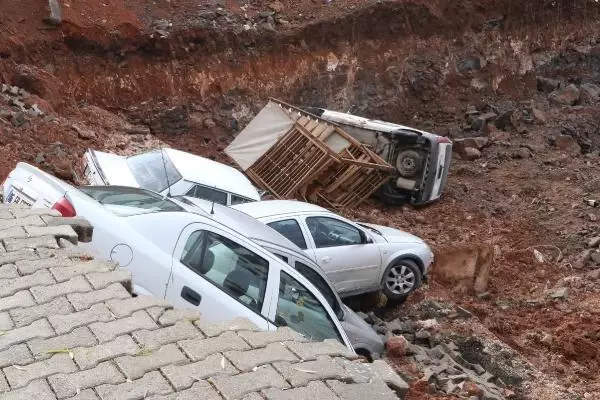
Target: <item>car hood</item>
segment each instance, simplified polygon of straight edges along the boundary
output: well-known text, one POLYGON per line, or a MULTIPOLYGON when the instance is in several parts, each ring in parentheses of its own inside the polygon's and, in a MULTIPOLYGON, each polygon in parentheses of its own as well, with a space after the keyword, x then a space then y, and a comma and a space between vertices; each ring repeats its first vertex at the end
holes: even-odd
POLYGON ((342 305, 344 313, 344 317, 341 323, 348 336, 351 343, 355 350, 363 348, 369 351, 374 359, 382 356, 384 351, 385 346, 381 337, 376 333, 374 329, 352 310, 345 305, 342 305))
POLYGON ((425 243, 422 239, 416 236, 398 229, 388 227, 374 224, 360 223, 373 228, 377 230, 381 233, 385 240, 391 243, 425 243))

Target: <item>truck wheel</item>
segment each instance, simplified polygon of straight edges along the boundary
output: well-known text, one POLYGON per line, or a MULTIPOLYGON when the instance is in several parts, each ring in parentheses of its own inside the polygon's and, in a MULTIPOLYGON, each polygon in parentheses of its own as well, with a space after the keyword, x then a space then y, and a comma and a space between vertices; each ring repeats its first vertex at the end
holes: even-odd
POLYGON ((417 151, 413 150, 405 150, 398 154, 396 161, 396 167, 400 175, 405 178, 411 178, 418 174, 422 169, 423 162, 423 158, 421 154, 417 151))
POLYGON ((411 292, 420 287, 422 279, 421 271, 416 263, 410 260, 400 260, 388 266, 385 272, 382 283, 382 291, 388 298, 390 300, 394 302, 404 300, 411 292))
POLYGON ((397 188, 393 179, 390 179, 379 188, 377 192, 377 196, 384 204, 397 206, 409 202, 410 198, 409 194, 405 191, 401 191, 397 188))

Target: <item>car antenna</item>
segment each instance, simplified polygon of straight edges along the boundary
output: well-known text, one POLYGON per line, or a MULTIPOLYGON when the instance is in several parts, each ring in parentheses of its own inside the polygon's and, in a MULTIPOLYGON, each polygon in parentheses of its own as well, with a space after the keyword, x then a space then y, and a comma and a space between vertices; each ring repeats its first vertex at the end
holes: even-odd
POLYGON ((165 149, 161 148, 161 156, 164 169, 165 173, 165 177, 167 182, 168 187, 167 188, 167 197, 171 197, 170 186, 171 186, 169 180, 166 163, 164 156, 164 150, 165 149))
MULTIPOLYGON (((214 195, 213 197, 211 207, 211 209, 210 214, 213 215, 214 215, 214 203, 215 205, 214 195)), ((216 186, 212 186, 215 188, 216 190, 216 186)))

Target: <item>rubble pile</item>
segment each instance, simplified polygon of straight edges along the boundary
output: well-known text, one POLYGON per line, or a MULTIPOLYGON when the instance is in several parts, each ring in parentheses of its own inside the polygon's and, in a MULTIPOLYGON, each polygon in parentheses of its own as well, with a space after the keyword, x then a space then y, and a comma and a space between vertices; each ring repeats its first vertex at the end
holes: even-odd
POLYGON ((52 110, 43 100, 22 88, 3 83, 0 85, 0 123, 11 124, 15 127, 21 127, 27 125, 32 118, 48 118, 52 119, 52 110))

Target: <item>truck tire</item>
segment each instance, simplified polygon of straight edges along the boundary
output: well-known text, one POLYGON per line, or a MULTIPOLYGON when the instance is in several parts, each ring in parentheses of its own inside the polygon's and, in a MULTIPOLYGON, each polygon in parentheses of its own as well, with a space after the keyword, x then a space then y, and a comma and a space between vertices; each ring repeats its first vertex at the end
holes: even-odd
POLYGON ((423 158, 422 154, 415 150, 404 150, 398 154, 396 161, 396 167, 400 175, 405 178, 412 178, 416 176, 422 170, 423 166, 423 158))
POLYGON ((406 191, 402 191, 397 188, 394 179, 390 179, 380 187, 377 192, 377 196, 382 203, 395 206, 401 205, 410 202, 410 195, 406 191))

